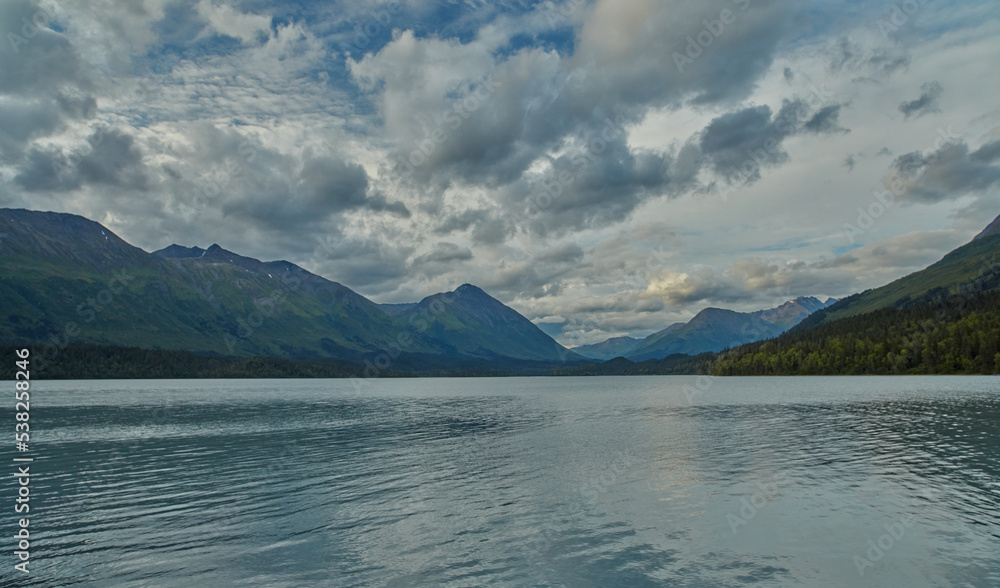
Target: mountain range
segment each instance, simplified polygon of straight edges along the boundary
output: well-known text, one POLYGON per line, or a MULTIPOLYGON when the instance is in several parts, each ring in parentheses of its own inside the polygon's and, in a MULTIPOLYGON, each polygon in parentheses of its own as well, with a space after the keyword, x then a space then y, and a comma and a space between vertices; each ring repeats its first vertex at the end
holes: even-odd
MULTIPOLYGON (((788 312, 789 307, 747 314, 779 320, 781 329, 797 320, 796 314, 816 310, 780 335, 714 353, 708 352, 697 355, 672 354, 660 359, 631 360, 621 356, 599 364, 588 364, 556 369, 555 375, 579 376, 602 375, 709 374, 718 376, 943 374, 1000 374, 1000 216, 971 241, 949 253, 934 264, 882 286, 856 294, 817 309, 812 301, 797 312, 788 312)), ((662 340, 677 334, 684 325, 675 325, 658 334, 662 340)), ((732 316, 713 308, 708 318, 732 320, 732 316)), ((637 355, 635 348, 626 355, 637 355)))
POLYGON ((675 323, 641 340, 629 337, 616 337, 600 343, 572 348, 578 354, 592 359, 607 360, 617 357, 624 357, 633 361, 658 360, 677 354, 695 355, 707 352, 717 352, 724 349, 777 336, 791 328, 813 313, 835 303, 837 299, 829 299, 825 303, 814 297, 799 297, 774 308, 747 313, 717 308, 705 308, 687 323, 675 323))
POLYGON ((378 305, 343 285, 311 273, 287 261, 264 262, 230 252, 215 244, 206 249, 173 245, 152 253, 131 246, 101 224, 70 214, 0 208, 0 308, 4 308, 0 328, 0 342, 115 345, 178 350, 235 357, 262 356, 309 360, 336 359, 360 363, 397 361, 411 364, 440 360, 512 360, 534 362, 572 362, 585 360, 556 342, 527 319, 469 283, 452 292, 436 294, 411 305, 378 305))
POLYGON ((183 352, 204 357, 199 374, 348 374, 375 369, 390 373, 482 374, 507 373, 611 374, 694 373, 741 374, 824 373, 994 373, 1000 366, 1000 216, 972 240, 929 267, 882 286, 835 301, 801 297, 774 308, 746 313, 716 308, 705 308, 687 323, 676 323, 641 340, 623 336, 569 351, 521 315, 470 283, 408 304, 377 304, 344 286, 286 261, 262 262, 213 245, 207 249, 174 245, 149 253, 127 243, 101 224, 70 214, 0 208, 0 345, 30 344, 50 357, 69 347, 60 377, 73 377, 97 358, 104 368, 127 374, 186 374, 183 352), (125 369, 142 357, 161 357, 161 371, 125 369), (254 357, 300 364, 253 363, 254 357), (176 350, 179 355, 157 355, 156 350, 176 350))
POLYGON ((330 359, 363 362, 383 353, 415 363, 422 357, 549 362, 579 361, 625 356, 636 361, 712 351, 775 336, 824 305, 814 298, 801 298, 774 309, 747 314, 709 307, 685 324, 675 324, 642 340, 620 338, 574 352, 566 349, 524 317, 471 284, 409 304, 376 304, 345 286, 312 273, 288 261, 263 262, 213 245, 205 249, 174 244, 151 253, 135 248, 98 223, 71 214, 5 209, 0 210, 0 301, 8 313, 0 324, 0 342, 44 341, 53 337, 78 344, 118 345, 177 350, 234 357, 261 356, 311 360, 330 359))

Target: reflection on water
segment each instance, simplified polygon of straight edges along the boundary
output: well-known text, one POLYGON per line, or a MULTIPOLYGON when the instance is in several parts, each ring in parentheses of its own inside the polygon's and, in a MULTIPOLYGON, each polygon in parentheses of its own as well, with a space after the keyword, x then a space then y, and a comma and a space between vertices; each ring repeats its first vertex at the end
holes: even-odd
MULTIPOLYGON (((4 566, 4 586, 419 586, 744 586, 1000 586, 1000 396, 995 378, 768 378, 713 380, 703 395, 683 394, 691 378, 385 380, 362 396, 341 381, 48 382, 36 384, 32 397, 33 491, 32 513, 33 573, 25 577, 4 566)), ((17 493, 9 476, 2 479, 3 496, 17 493)))

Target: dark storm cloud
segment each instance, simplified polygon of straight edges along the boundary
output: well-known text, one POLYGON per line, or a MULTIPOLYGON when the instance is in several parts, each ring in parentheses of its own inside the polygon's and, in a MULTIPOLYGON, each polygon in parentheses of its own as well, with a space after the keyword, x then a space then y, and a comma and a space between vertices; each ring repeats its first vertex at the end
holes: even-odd
POLYGON ((413 266, 423 266, 429 264, 441 264, 456 265, 460 262, 470 260, 474 257, 471 249, 448 242, 438 242, 431 251, 413 259, 413 266))
POLYGON ((827 133, 845 130, 838 126, 840 105, 829 105, 812 114, 807 103, 801 99, 785 100, 779 113, 772 118, 772 110, 767 106, 751 107, 723 115, 713 120, 702 132, 698 141, 698 146, 714 171, 729 180, 737 178, 749 183, 759 180, 762 168, 777 165, 788 161, 790 155, 781 147, 784 140, 801 132, 827 133))
POLYGON ((918 98, 911 101, 904 102, 899 105, 899 111, 903 113, 905 118, 909 118, 912 116, 921 116, 928 113, 936 112, 940 112, 940 99, 943 93, 943 87, 937 82, 928 82, 921 86, 922 93, 918 98))
POLYGON ((0 161, 15 165, 36 166, 41 154, 32 154, 30 162, 26 159, 32 140, 53 135, 64 127, 68 120, 93 118, 97 110, 91 69, 80 57, 76 49, 64 35, 49 28, 53 23, 53 15, 33 1, 11 0, 0 4, 0 98, 0 161))
POLYGON ((774 126, 772 119, 772 110, 767 106, 758 106, 727 114, 714 119, 703 131, 699 143, 700 150, 711 162, 716 172, 728 177, 737 172, 739 168, 749 157, 756 155, 755 161, 758 167, 753 172, 753 179, 760 179, 759 166, 781 163, 788 159, 788 155, 779 145, 792 131, 791 127, 779 129, 774 126))
POLYGON ((897 172, 906 177, 911 177, 917 174, 931 159, 919 152, 910 152, 897 157, 892 164, 892 168, 897 172))
POLYGON ((330 276, 337 281, 354 288, 366 288, 368 292, 380 292, 395 289, 401 280, 410 275, 412 268, 407 261, 412 255, 414 251, 413 247, 402 243, 390 243, 378 238, 339 237, 329 239, 322 249, 322 255, 316 259, 320 275, 330 276))
POLYGON ((85 185, 109 186, 132 190, 145 191, 149 186, 149 180, 143 162, 143 156, 133 137, 119 130, 99 130, 87 138, 86 144, 68 152, 60 150, 45 151, 34 148, 28 155, 26 163, 15 177, 15 182, 27 191, 66 191, 78 189, 85 185))
POLYGON ((629 148, 624 134, 611 133, 579 137, 573 142, 578 146, 549 161, 550 169, 540 176, 511 186, 505 193, 506 202, 528 219, 529 230, 542 235, 558 236, 569 230, 577 230, 619 222, 625 219, 644 201, 658 197, 675 197, 699 188, 698 173, 706 167, 732 183, 754 182, 759 179, 762 168, 784 163, 790 158, 781 145, 787 138, 799 134, 825 134, 848 131, 838 125, 841 104, 824 105, 815 110, 803 99, 785 100, 781 109, 774 117, 769 106, 749 107, 719 116, 680 148, 672 147, 669 153, 629 148))
POLYGON ((580 228, 619 221, 627 217, 644 199, 665 191, 670 181, 669 169, 672 159, 667 155, 646 151, 630 150, 624 138, 604 143, 599 153, 591 149, 584 149, 552 160, 552 168, 541 178, 524 187, 530 191, 529 202, 535 203, 531 213, 538 213, 546 227, 557 232, 566 228, 580 228))
POLYGON ((539 262, 528 262, 524 261, 513 263, 501 261, 500 267, 494 272, 483 280, 484 288, 491 292, 495 292, 508 296, 517 296, 534 299, 539 299, 560 294, 563 290, 564 286, 562 277, 571 271, 565 265, 539 262))
POLYGON ((838 104, 825 106, 821 109, 811 118, 807 121, 803 127, 805 131, 816 133, 848 132, 847 130, 839 126, 839 116, 842 105, 838 104))
POLYGON ((908 55, 900 54, 887 50, 879 50, 874 53, 867 62, 870 67, 880 76, 887 76, 892 74, 899 70, 904 70, 910 65, 911 59, 908 55))
POLYGON ((447 216, 443 222, 434 228, 434 234, 445 235, 455 232, 467 230, 472 226, 477 223, 485 222, 489 218, 490 212, 487 210, 470 208, 459 213, 447 216))
POLYGON ((433 229, 434 234, 443 235, 471 230, 470 236, 475 244, 482 245, 497 245, 502 243, 514 233, 514 227, 508 216, 495 207, 488 209, 479 209, 471 208, 459 213, 452 213, 446 216, 444 221, 433 229))
POLYGON ((397 217, 406 219, 411 218, 412 213, 404 203, 399 201, 391 201, 381 192, 375 191, 370 194, 365 205, 366 208, 374 212, 382 212, 390 214, 397 217))
POLYGON ((1000 158, 1000 139, 984 145, 970 155, 971 158, 977 161, 988 163, 992 162, 1000 158))
POLYGON ((308 228, 316 228, 351 211, 371 211, 407 219, 411 213, 402 202, 389 200, 384 193, 373 188, 365 168, 336 153, 319 153, 309 150, 301 156, 285 153, 262 144, 252 136, 198 122, 185 131, 192 140, 189 147, 173 149, 172 154, 177 160, 162 173, 163 186, 182 207, 193 207, 199 210, 219 210, 225 215, 244 220, 265 231, 287 231, 297 234, 308 228))
POLYGON ((78 188, 80 184, 78 175, 74 174, 70 177, 56 175, 56 169, 68 167, 66 160, 61 153, 32 149, 27 154, 18 173, 14 176, 14 182, 27 192, 40 191, 65 191, 78 188))
MULTIPOLYGON (((404 34, 376 53, 350 64, 351 73, 363 88, 371 88, 386 115, 388 135, 399 140, 394 173, 420 185, 461 181, 504 191, 508 212, 514 212, 539 193, 537 184, 547 179, 528 175, 529 167, 575 141, 587 143, 605 132, 608 121, 619 127, 640 122, 649 108, 692 101, 699 104, 726 104, 746 96, 771 64, 784 34, 792 31, 798 4, 782 0, 733 4, 736 19, 684 68, 661 56, 684 50, 685 37, 699 33, 705 22, 720 18, 718 6, 689 5, 669 7, 658 3, 637 3, 627 8, 635 20, 617 18, 623 7, 611 2, 599 2, 578 36, 573 55, 559 59, 535 50, 517 52, 474 74, 470 83, 446 95, 415 95, 415 87, 434 87, 437 78, 453 74, 439 72, 436 60, 446 63, 456 48, 404 34), (422 55, 423 62, 413 64, 411 55, 422 55), (409 112, 409 117, 392 117, 397 112, 409 112)), ((575 177, 571 194, 547 210, 546 227, 557 231, 623 220, 644 199, 677 190, 697 168, 687 160, 676 162, 669 153, 631 152, 623 139, 616 139, 585 169, 571 161, 573 153, 552 163, 555 176, 567 171, 575 177)), ((837 122, 835 108, 814 123, 818 132, 837 122)), ((438 229, 446 232, 454 226, 447 221, 438 229)), ((500 233, 481 229, 483 237, 500 233)))
POLYGON ((117 130, 105 132, 102 140, 99 132, 88 137, 88 143, 95 146, 90 152, 82 158, 78 166, 81 181, 88 184, 112 186, 144 191, 148 186, 148 178, 143 168, 142 155, 132 136, 117 130))
POLYGON ((313 158, 305 161, 299 174, 300 188, 305 196, 304 201, 331 212, 337 212, 365 206, 368 198, 369 179, 364 169, 359 165, 349 163, 341 159, 326 156, 313 158))
POLYGON ((3 26, 3 37, 0 42, 0 93, 9 95, 24 96, 53 95, 67 87, 90 90, 93 84, 89 76, 89 68, 81 59, 70 41, 63 35, 48 27, 52 22, 52 15, 40 7, 37 2, 22 0, 7 0, 0 4, 0 22, 3 26))
POLYGON ((54 131, 61 126, 60 116, 52 115, 56 105, 49 101, 6 100, 0 103, 0 161, 10 164, 17 164, 25 154, 25 150, 29 142, 36 138, 50 135, 54 131))
POLYGON ((569 242, 548 249, 534 259, 544 263, 575 263, 581 260, 584 255, 582 248, 576 243, 569 242))
MULTIPOLYGON (((797 25, 795 21, 803 7, 799 3, 778 0, 766 2, 732 2, 737 20, 719 36, 692 67, 691 77, 686 81, 690 81, 698 93, 693 102, 700 104, 709 104, 719 102, 729 102, 750 92, 758 80, 771 66, 775 55, 786 34, 791 33, 797 25)), ((686 33, 667 41, 676 46, 676 41, 701 32, 703 26, 703 19, 686 24, 686 33)), ((710 17, 719 18, 718 5, 706 4, 700 7, 710 17)), ((672 12, 674 6, 664 6, 666 12, 672 12)), ((654 59, 659 57, 654 53, 649 56, 654 59)))
POLYGON ((1000 155, 996 142, 990 143, 971 153, 967 144, 959 142, 947 144, 929 155, 914 152, 902 155, 894 161, 885 182, 910 202, 932 203, 960 198, 970 193, 979 192, 1000 183, 1000 166, 990 164, 1000 155))
POLYGON ((389 201, 381 192, 371 190, 369 177, 363 167, 332 154, 309 156, 296 170, 295 159, 261 148, 261 165, 252 167, 246 179, 247 189, 233 195, 224 201, 224 212, 252 221, 264 228, 293 231, 320 224, 351 211, 365 210, 388 213, 400 217, 408 217, 411 213, 402 203, 389 201))
POLYGON ((499 245, 505 242, 508 238, 514 234, 514 226, 505 218, 499 217, 497 218, 488 218, 478 222, 474 225, 471 236, 475 244, 480 245, 499 245))

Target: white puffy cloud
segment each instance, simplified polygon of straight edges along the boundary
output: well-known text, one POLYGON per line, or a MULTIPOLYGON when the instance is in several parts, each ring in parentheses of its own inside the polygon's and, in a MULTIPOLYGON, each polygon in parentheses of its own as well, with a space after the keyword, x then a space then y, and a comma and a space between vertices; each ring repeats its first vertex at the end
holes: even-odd
POLYGON ((269 36, 272 20, 269 16, 244 13, 229 3, 218 3, 211 0, 201 0, 197 6, 198 13, 206 20, 218 34, 234 37, 249 45, 269 36))

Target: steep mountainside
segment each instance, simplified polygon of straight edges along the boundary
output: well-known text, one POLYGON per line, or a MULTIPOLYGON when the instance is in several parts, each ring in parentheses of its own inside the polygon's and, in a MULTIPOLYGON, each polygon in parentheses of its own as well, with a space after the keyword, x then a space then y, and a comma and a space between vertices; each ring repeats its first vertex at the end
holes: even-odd
POLYGON ((849 297, 812 315, 795 328, 773 340, 745 345, 722 354, 711 366, 712 373, 721 375, 904 374, 1000 374, 1000 234, 996 220, 989 227, 969 243, 958 248, 933 265, 884 286, 849 297))
POLYGON ((0 343, 54 342, 57 347, 85 343, 181 350, 238 357, 256 355, 304 359, 339 358, 358 362, 396 344, 403 353, 456 358, 505 358, 557 361, 580 358, 563 348, 523 317, 473 286, 464 286, 451 295, 435 295, 416 305, 381 307, 344 286, 311 273, 287 261, 263 262, 239 255, 214 245, 206 249, 173 245, 151 254, 132 246, 98 223, 70 214, 0 209, 0 343), (445 302, 439 313, 434 300, 445 302))
POLYGON ((434 340, 442 343, 449 352, 457 352, 478 357, 505 357, 528 360, 583 360, 581 356, 564 348, 523 316, 491 297, 476 286, 464 284, 453 292, 437 294, 426 298, 398 315, 397 319, 410 327, 425 333, 434 340))
POLYGON ((679 353, 691 355, 709 351, 716 352, 731 347, 775 336, 781 333, 783 329, 767 321, 750 314, 715 308, 707 308, 700 312, 688 323, 680 326, 672 325, 667 333, 654 339, 652 336, 638 345, 626 357, 633 361, 643 361, 649 359, 660 359, 670 355, 679 353))
POLYGON ((966 295, 1000 288, 1000 234, 981 234, 977 238, 953 251, 933 265, 883 286, 844 298, 835 304, 810 316, 793 330, 800 330, 821 324, 886 308, 902 309, 920 303, 930 297, 959 293, 966 295))
POLYGON ((722 353, 708 368, 715 375, 841 375, 924 374, 1000 374, 1000 289, 968 295, 938 298, 901 309, 887 307, 869 313, 843 318, 798 331, 787 332, 775 339, 748 344, 722 353))

